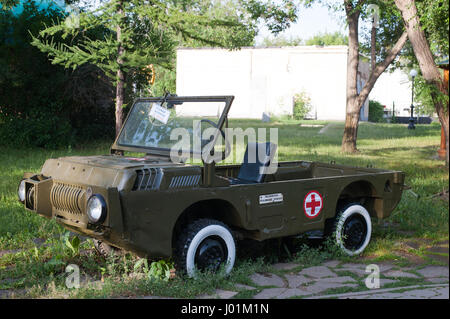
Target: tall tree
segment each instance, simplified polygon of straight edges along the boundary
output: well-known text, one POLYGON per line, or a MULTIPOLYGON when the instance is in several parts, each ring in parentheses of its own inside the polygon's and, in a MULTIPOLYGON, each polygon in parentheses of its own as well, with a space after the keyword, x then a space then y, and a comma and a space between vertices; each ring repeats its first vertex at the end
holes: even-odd
MULTIPOLYGON (((448 90, 445 85, 439 70, 435 62, 435 57, 431 49, 424 30, 421 24, 421 20, 414 0, 395 0, 395 4, 401 12, 408 36, 423 77, 426 82, 432 88, 429 92, 444 131, 446 143, 446 164, 448 167, 449 159, 449 122, 448 99, 448 90)), ((435 30, 430 30, 442 34, 434 39, 440 49, 448 55, 448 1, 433 1, 433 3, 428 3, 429 7, 425 7, 424 11, 430 14, 427 18, 430 28, 437 27, 433 20, 433 14, 429 8, 435 9, 434 19, 445 11, 444 19, 440 21, 440 25, 444 28, 439 27, 435 30), (443 44, 438 42, 443 40, 443 44), (444 9, 446 4, 447 10, 444 9)))
POLYGON ((315 3, 320 3, 324 4, 331 10, 339 11, 343 9, 348 29, 347 81, 346 84, 346 111, 345 126, 342 141, 342 151, 348 153, 353 153, 358 152, 356 143, 361 109, 368 97, 378 78, 396 58, 407 41, 407 35, 403 27, 399 22, 401 20, 398 12, 390 2, 381 0, 343 0, 339 3, 334 1, 318 0, 303 0, 303 4, 307 7, 315 3), (369 79, 359 91, 358 82, 358 72, 362 53, 369 53, 371 45, 370 36, 372 32, 367 32, 368 36, 363 34, 361 38, 359 33, 360 27, 360 19, 366 19, 371 18, 372 9, 374 4, 379 7, 380 17, 380 28, 377 29, 376 33, 378 41, 376 48, 376 62, 370 72, 369 79))
MULTIPOLYGON (((344 7, 349 31, 348 40, 348 44, 349 48, 347 60, 347 89, 346 93, 347 99, 345 127, 342 142, 342 151, 352 153, 358 152, 357 147, 357 135, 360 117, 360 112, 362 107, 379 77, 395 59, 407 41, 407 34, 404 30, 397 39, 387 38, 388 42, 385 45, 385 50, 378 53, 380 60, 371 71, 369 78, 360 91, 358 91, 357 81, 358 69, 360 58, 359 21, 362 14, 367 14, 367 7, 368 1, 364 0, 344 0, 344 7)), ((381 19, 388 23, 390 19, 395 21, 395 14, 388 8, 384 2, 380 1, 375 3, 380 6, 381 19)), ((398 24, 394 23, 385 25, 385 28, 391 29, 390 33, 394 35, 399 33, 398 24)))
POLYGON ((122 126, 125 84, 127 76, 133 72, 142 73, 144 67, 150 64, 169 65, 174 56, 175 40, 177 33, 185 38, 189 38, 223 47, 238 48, 247 40, 243 35, 254 36, 254 32, 250 32, 255 26, 236 19, 235 17, 219 19, 213 17, 205 16, 198 12, 180 10, 179 1, 168 2, 161 0, 111 0, 102 2, 100 6, 93 11, 84 11, 68 20, 62 20, 34 35, 32 44, 49 55, 53 63, 63 65, 68 68, 76 68, 87 63, 95 65, 102 69, 111 79, 115 83, 116 91, 115 107, 116 121, 116 135, 122 126), (202 35, 199 31, 206 27, 213 28, 228 28, 228 33, 202 35), (55 36, 72 39, 72 46, 55 41, 55 36))

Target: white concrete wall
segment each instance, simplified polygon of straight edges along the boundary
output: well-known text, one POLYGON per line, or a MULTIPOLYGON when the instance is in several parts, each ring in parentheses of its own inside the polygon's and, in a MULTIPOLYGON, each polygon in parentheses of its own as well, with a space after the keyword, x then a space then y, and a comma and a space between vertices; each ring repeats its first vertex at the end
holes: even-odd
POLYGON ((386 109, 392 111, 393 101, 395 104, 395 116, 410 116, 411 94, 411 80, 407 73, 399 69, 397 69, 392 73, 387 70, 381 75, 375 84, 369 96, 369 99, 377 101, 386 106, 386 109))
MULTIPOLYGON (((236 51, 206 48, 198 49, 178 49, 177 54, 177 95, 234 95, 235 99, 229 116, 233 118, 256 118, 261 119, 263 112, 275 115, 292 114, 293 108, 293 96, 297 93, 304 91, 310 96, 313 108, 311 114, 322 120, 345 120, 347 46, 318 47, 314 46, 301 46, 299 47, 265 48, 246 48, 236 51)), ((193 109, 184 115, 205 116, 199 110, 193 109)))

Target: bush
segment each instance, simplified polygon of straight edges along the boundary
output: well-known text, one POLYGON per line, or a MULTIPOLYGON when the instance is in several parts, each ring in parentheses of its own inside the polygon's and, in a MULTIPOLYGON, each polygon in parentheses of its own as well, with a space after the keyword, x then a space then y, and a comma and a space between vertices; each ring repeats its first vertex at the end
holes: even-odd
POLYGON ((62 17, 62 13, 55 9, 41 10, 32 0, 23 1, 23 12, 16 16, 10 11, 0 9, 0 145, 19 146, 35 146, 49 148, 57 148, 88 140, 114 137, 114 128, 113 91, 111 83, 105 79, 105 75, 96 67, 86 64, 74 71, 65 70, 62 66, 52 65, 47 56, 30 44, 31 38, 30 33, 37 34, 45 24, 50 25, 52 21, 62 17))
POLYGON ((294 95, 294 103, 293 118, 299 120, 303 119, 311 110, 312 109, 311 100, 309 96, 305 92, 301 92, 294 95))
POLYGON ((379 123, 381 122, 385 122, 385 120, 383 116, 384 114, 384 106, 380 103, 376 101, 372 100, 369 100, 369 113, 368 120, 371 122, 379 123))
POLYGON ((19 145, 24 146, 35 146, 47 148, 58 148, 62 146, 71 145, 74 141, 74 136, 72 132, 72 127, 68 119, 58 115, 57 110, 61 107, 53 103, 41 108, 38 104, 34 110, 30 110, 26 116, 21 116, 21 114, 14 116, 5 116, 0 113, 0 138, 3 145, 15 146, 19 145))

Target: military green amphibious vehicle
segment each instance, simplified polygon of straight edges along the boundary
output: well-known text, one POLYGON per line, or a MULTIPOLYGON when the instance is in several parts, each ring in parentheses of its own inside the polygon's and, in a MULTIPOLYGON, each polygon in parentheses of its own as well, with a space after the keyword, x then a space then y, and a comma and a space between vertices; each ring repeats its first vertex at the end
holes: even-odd
POLYGON ((225 137, 228 124, 228 115, 234 96, 182 97, 167 95, 161 98, 140 98, 135 101, 114 144, 109 155, 65 157, 47 160, 39 173, 25 173, 18 189, 19 199, 27 209, 48 218, 52 218, 71 231, 92 237, 98 250, 104 253, 114 248, 120 248, 148 258, 173 257, 178 271, 194 276, 196 270, 216 270, 223 264, 227 274, 233 269, 236 253, 236 242, 243 239, 264 240, 273 238, 292 237, 311 232, 332 236, 343 251, 350 255, 360 254, 371 240, 371 218, 387 218, 399 202, 404 188, 404 172, 379 169, 351 167, 334 164, 304 161, 275 162, 274 157, 277 145, 271 142, 248 142, 241 165, 216 165, 218 153, 221 160, 230 153, 230 144, 225 137), (184 132, 200 139, 198 145, 179 138, 184 132), (213 128, 210 138, 204 138, 202 132, 213 128), (202 158, 197 163, 190 158, 202 158))

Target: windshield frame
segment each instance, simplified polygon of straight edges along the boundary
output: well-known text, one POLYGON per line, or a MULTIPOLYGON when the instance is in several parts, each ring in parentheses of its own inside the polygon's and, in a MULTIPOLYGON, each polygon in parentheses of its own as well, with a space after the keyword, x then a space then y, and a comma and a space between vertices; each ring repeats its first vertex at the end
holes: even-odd
MULTIPOLYGON (((122 125, 121 129, 110 149, 112 155, 117 152, 135 152, 167 157, 170 157, 170 149, 164 148, 123 145, 119 144, 118 141, 127 122, 129 117, 137 103, 142 102, 156 102, 167 101, 175 104, 186 102, 224 102, 225 106, 219 119, 217 124, 220 131, 224 126, 232 103, 234 99, 234 96, 169 96, 167 97, 139 98, 135 99, 131 108, 125 120, 122 125)), ((190 152, 192 156, 195 152, 191 150, 190 152)))

